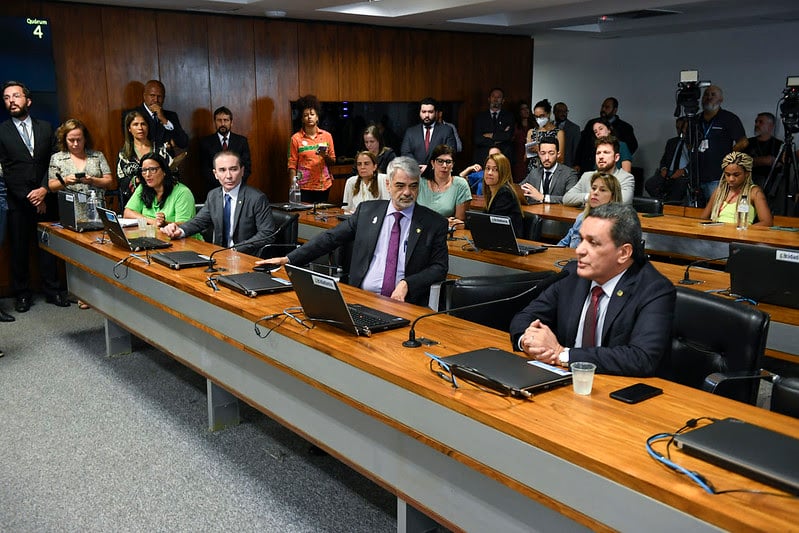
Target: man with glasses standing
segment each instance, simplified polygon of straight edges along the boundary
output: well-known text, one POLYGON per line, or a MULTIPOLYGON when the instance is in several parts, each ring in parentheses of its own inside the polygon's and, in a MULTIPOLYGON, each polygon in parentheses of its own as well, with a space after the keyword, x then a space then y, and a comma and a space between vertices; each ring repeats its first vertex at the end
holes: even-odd
POLYGON ((350 263, 349 284, 401 301, 427 306, 431 284, 445 280, 448 268, 447 223, 441 216, 416 202, 419 189, 420 170, 414 158, 400 156, 389 162, 387 184, 391 199, 361 202, 352 216, 335 227, 317 236, 284 257, 262 260, 258 264, 283 265, 287 263, 302 266, 348 243, 352 243, 353 255, 350 263))

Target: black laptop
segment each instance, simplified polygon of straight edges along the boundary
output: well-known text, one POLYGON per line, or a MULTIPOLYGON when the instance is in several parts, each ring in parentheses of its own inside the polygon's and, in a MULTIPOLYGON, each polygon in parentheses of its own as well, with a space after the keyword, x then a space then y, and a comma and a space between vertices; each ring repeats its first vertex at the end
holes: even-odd
POLYGON ((114 211, 98 207, 98 213, 103 223, 104 228, 113 244, 127 250, 135 252, 144 250, 161 249, 173 246, 170 242, 151 237, 138 237, 129 239, 125 233, 116 213, 114 211))
POLYGON ((688 454, 763 483, 799 495, 799 440, 786 435, 732 418, 726 418, 675 436, 675 442, 679 449, 688 454))
POLYGON ((101 220, 91 221, 87 220, 87 203, 88 197, 86 194, 75 191, 58 191, 59 216, 62 227, 78 232, 103 230, 104 226, 101 220))
POLYGON ((795 308, 799 308, 799 249, 783 249, 770 246, 739 243, 730 243, 727 270, 730 276, 730 288, 732 293, 760 302, 795 308))
POLYGON ((333 277, 288 264, 285 267, 306 317, 314 321, 326 323, 361 336, 369 336, 373 333, 403 327, 411 323, 407 319, 387 313, 359 304, 346 304, 337 282, 333 277))
POLYGON ((154 254, 150 256, 152 260, 169 268, 176 270, 197 267, 206 267, 212 264, 212 260, 206 255, 199 254, 193 251, 175 251, 171 252, 165 252, 154 254))
POLYGON ((570 371, 527 359, 518 355, 496 348, 491 347, 440 358, 449 365, 452 373, 467 380, 476 382, 487 387, 498 390, 509 389, 533 394, 571 383, 572 377, 570 371))
POLYGON ((291 290, 292 286, 291 282, 280 278, 276 278, 267 272, 247 272, 243 273, 226 275, 219 275, 216 280, 222 285, 232 290, 253 298, 259 295, 291 290))
POLYGON ((545 251, 546 246, 523 244, 517 241, 512 222, 509 216, 496 215, 469 210, 466 214, 466 226, 471 232, 476 248, 524 256, 545 251))

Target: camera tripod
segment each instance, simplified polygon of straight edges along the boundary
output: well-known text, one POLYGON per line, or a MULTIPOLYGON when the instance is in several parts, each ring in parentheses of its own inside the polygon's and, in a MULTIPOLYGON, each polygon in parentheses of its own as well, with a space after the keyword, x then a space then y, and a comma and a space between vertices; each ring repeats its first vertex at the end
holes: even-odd
POLYGON ((793 139, 793 134, 790 126, 784 123, 785 139, 772 165, 767 178, 764 183, 763 189, 768 199, 775 198, 772 210, 774 215, 797 216, 797 193, 799 189, 799 167, 797 163, 796 150, 793 139), (777 168, 781 161, 785 162, 781 169, 777 168))

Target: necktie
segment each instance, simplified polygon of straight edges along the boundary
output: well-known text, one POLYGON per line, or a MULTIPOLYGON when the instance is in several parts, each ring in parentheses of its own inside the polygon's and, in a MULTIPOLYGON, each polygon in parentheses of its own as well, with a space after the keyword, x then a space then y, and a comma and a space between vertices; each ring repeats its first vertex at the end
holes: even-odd
POLYGON ((222 151, 227 151, 228 149, 228 144, 227 137, 224 137, 223 140, 221 147, 222 145, 222 151))
POLYGON ((230 232, 231 204, 231 196, 226 193, 224 201, 223 218, 223 237, 224 239, 221 245, 224 247, 228 247, 230 240, 230 232))
POLYGON ((493 112, 492 115, 492 122, 494 127, 498 126, 497 125, 497 119, 498 117, 496 112, 493 112))
POLYGON ((549 190, 551 181, 551 171, 545 169, 544 174, 544 178, 542 190, 542 194, 547 195, 549 194, 549 190))
POLYGON ((156 124, 160 124, 160 120, 158 118, 157 113, 153 112, 152 115, 153 119, 156 124))
POLYGON ((22 136, 23 140, 32 157, 34 151, 33 148, 31 138, 27 130, 27 126, 26 126, 25 122, 21 122, 20 124, 22 132, 22 136))
POLYGON ((596 346, 596 331, 599 305, 599 301, 603 293, 601 286, 595 286, 591 292, 591 300, 586 313, 583 326, 582 347, 592 347, 596 346))
POLYGON ((425 130, 425 148, 426 152, 429 152, 429 149, 431 137, 431 127, 426 125, 425 130))
POLYGON ((393 212, 395 220, 391 230, 388 249, 386 257, 386 262, 381 290, 381 294, 385 296, 390 296, 396 285, 396 279, 401 229, 400 221, 404 215, 400 212, 393 212))

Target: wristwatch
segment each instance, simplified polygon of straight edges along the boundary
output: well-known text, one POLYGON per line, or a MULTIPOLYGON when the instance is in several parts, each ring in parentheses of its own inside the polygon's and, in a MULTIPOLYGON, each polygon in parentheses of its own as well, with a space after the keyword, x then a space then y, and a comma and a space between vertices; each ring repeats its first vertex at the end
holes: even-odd
POLYGON ((569 365, 569 356, 570 348, 566 347, 565 347, 562 352, 558 355, 558 361, 561 366, 568 367, 569 365))

